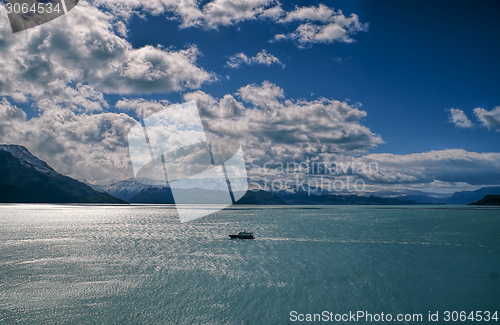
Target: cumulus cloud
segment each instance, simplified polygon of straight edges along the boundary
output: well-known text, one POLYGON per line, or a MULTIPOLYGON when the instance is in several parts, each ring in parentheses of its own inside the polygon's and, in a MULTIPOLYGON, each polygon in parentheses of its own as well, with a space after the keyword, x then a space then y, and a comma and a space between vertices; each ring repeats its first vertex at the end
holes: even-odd
POLYGON ((473 125, 466 115, 463 110, 451 108, 449 111, 450 115, 449 120, 452 123, 458 128, 472 128, 473 125))
POLYGON ((268 66, 275 63, 282 65, 284 68, 284 66, 277 57, 269 53, 266 50, 262 50, 264 51, 259 52, 256 56, 252 58, 256 63, 268 65, 268 66))
MULTIPOLYGON (((473 186, 497 185, 500 181, 500 153, 482 153, 470 152, 460 149, 450 149, 405 155, 381 154, 355 155, 382 143, 382 139, 359 122, 367 113, 344 102, 322 98, 311 101, 286 99, 284 91, 272 83, 266 82, 261 85, 250 85, 243 87, 236 93, 217 98, 198 90, 185 95, 185 100, 196 100, 206 131, 213 137, 226 137, 238 140, 244 146, 247 162, 252 161, 261 166, 266 162, 315 161, 348 165, 357 163, 376 164, 376 172, 355 172, 348 169, 332 176, 336 178, 352 175, 356 179, 361 179, 372 189, 399 187, 450 192, 473 186)), ((27 121, 23 111, 4 98, 0 102, 0 142, 24 145, 59 172, 80 179, 102 182, 133 177, 128 150, 127 134, 136 121, 127 115, 114 113, 78 114, 67 108, 44 110, 40 116, 27 121)), ((149 101, 142 99, 125 99, 117 102, 116 107, 123 110, 133 110, 139 115, 147 116, 164 109, 170 104, 165 101, 149 101)))
MULTIPOLYGON (((49 23, 15 34, 11 32, 4 6, 0 8, 0 97, 0 143, 24 145, 34 154, 45 161, 60 173, 80 179, 102 181, 128 178, 133 176, 129 158, 127 132, 136 121, 127 114, 103 113, 109 106, 104 94, 135 94, 195 90, 205 83, 215 79, 212 74, 195 65, 199 53, 197 47, 192 45, 180 50, 148 46, 134 48, 125 38, 126 28, 111 11, 99 9, 82 0, 71 12, 49 23), (24 111, 11 103, 13 103, 29 103, 40 111, 38 116, 28 120, 24 111)), ((132 109, 138 117, 154 113, 169 102, 145 103, 139 99, 120 100, 116 108, 130 113, 132 109)))
MULTIPOLYGON (((285 99, 284 91, 280 87, 265 81, 262 85, 250 85, 243 87, 234 95, 228 94, 219 99, 198 90, 185 95, 186 100, 196 100, 203 122, 204 128, 213 138, 228 137, 242 143, 248 156, 266 161, 277 160, 292 160, 322 153, 363 151, 382 143, 382 139, 360 123, 360 119, 366 116, 365 112, 344 102, 322 98, 312 101, 285 99)), ((0 105, 0 142, 21 144, 25 146, 59 172, 80 179, 102 182, 108 180, 122 179, 132 177, 128 147, 127 134, 131 127, 136 124, 134 119, 125 114, 95 112, 91 113, 77 112, 54 103, 52 108, 43 111, 40 116, 27 121, 25 113, 4 98, 0 105)), ((116 108, 127 112, 133 110, 138 117, 146 117, 163 110, 168 106, 170 102, 139 99, 122 99, 116 103, 116 108)))
POLYGON ((360 120, 366 116, 365 112, 344 102, 331 99, 322 98, 312 101, 285 99, 284 90, 269 82, 265 82, 261 85, 248 85, 239 89, 237 93, 233 95, 229 94, 220 99, 215 98, 201 91, 189 93, 184 96, 185 100, 195 100, 200 110, 204 125, 206 130, 215 134, 239 140, 243 145, 249 158, 258 158, 264 160, 290 161, 294 159, 301 159, 307 156, 330 152, 359 152, 374 147, 383 142, 380 136, 373 133, 366 127, 361 124, 360 120), (236 97, 242 98, 240 102, 236 97))
POLYGON ((339 42, 350 43, 355 41, 351 36, 361 31, 368 31, 368 23, 361 23, 358 16, 355 13, 348 17, 343 14, 342 11, 336 11, 322 4, 317 7, 297 7, 294 11, 288 12, 284 18, 277 21, 281 23, 290 23, 295 21, 304 22, 298 26, 294 32, 287 35, 281 34, 275 35, 273 41, 279 41, 287 39, 293 40, 299 43, 301 47, 316 43, 328 43, 339 42))
POLYGON ((496 107, 490 111, 487 110, 479 107, 474 109, 474 112, 477 118, 482 124, 484 126, 488 128, 488 130, 493 129, 500 132, 500 106, 496 107))
POLYGON ((249 85, 239 88, 238 94, 244 101, 252 103, 255 107, 263 108, 269 110, 277 109, 283 106, 279 100, 284 98, 284 90, 278 86, 267 81, 264 81, 261 86, 254 84, 249 85))
POLYGON ((98 78, 95 82, 102 87, 103 91, 110 93, 155 93, 177 91, 182 91, 199 88, 203 82, 214 80, 216 78, 202 69, 194 65, 199 52, 195 45, 186 50, 182 50, 174 52, 168 52, 161 49, 148 46, 139 49, 130 51, 125 60, 116 68, 109 72, 104 78, 98 78))
MULTIPOLYGON (((216 98, 199 90, 184 95, 185 101, 196 100, 205 129, 212 138, 226 137, 241 142, 248 157, 257 157, 263 161, 300 159, 310 155, 337 152, 356 152, 366 150, 382 143, 382 139, 359 122, 367 113, 345 102, 323 98, 312 101, 287 99, 283 89, 269 82, 265 82, 260 85, 251 84, 240 88, 237 93, 216 98)), ((0 103, 0 142, 24 145, 60 173, 80 179, 102 182, 109 180, 124 179, 133 176, 128 149, 127 133, 136 121, 126 113, 134 112, 136 116, 144 118, 165 109, 170 103, 166 101, 145 100, 140 98, 122 99, 114 107, 125 112, 120 114, 103 112, 90 109, 82 110, 66 107, 60 102, 45 98, 38 101, 41 106, 45 105, 39 117, 27 120, 24 112, 4 98, 0 103)), ((74 94, 83 93, 88 97, 96 96, 87 85, 78 85, 74 94)))
POLYGON ((23 93, 20 92, 16 92, 10 95, 10 96, 15 102, 22 103, 26 103, 28 101, 26 97, 23 93))
POLYGON ((214 75, 195 65, 199 51, 195 45, 183 50, 167 50, 160 47, 147 46, 140 48, 133 48, 125 38, 116 34, 114 30, 114 16, 89 5, 83 1, 66 15, 46 24, 27 30, 22 33, 12 34, 3 6, 1 10, 0 23, 0 95, 11 96, 14 100, 23 102, 23 97, 34 99, 51 98, 56 104, 63 103, 69 107, 74 107, 80 110, 98 110, 98 105, 103 105, 102 93, 136 94, 179 91, 198 89, 203 83, 214 80, 214 75))
POLYGON ((5 97, 0 102, 0 137, 5 135, 12 131, 12 127, 16 125, 17 122, 26 120, 26 115, 24 111, 16 106, 11 104, 5 97))
POLYGON ((250 58, 246 55, 243 53, 237 53, 229 58, 228 62, 226 64, 227 67, 234 68, 238 68, 243 64, 251 64, 253 63, 252 58, 250 58))
POLYGON ((127 18, 131 16, 134 11, 141 10, 157 15, 167 13, 172 13, 182 21, 181 28, 194 27, 215 28, 232 25, 242 21, 253 20, 260 18, 270 19, 281 17, 282 10, 280 4, 275 0, 212 0, 200 7, 199 1, 193 0, 146 0, 142 1, 132 0, 123 0, 118 2, 111 0, 94 0, 91 2, 97 6, 106 7, 117 15, 127 18))
MULTIPOLYGON (((270 0, 215 0, 205 5, 203 9, 204 19, 208 27, 215 27, 221 25, 230 25, 245 20, 252 20, 265 13, 264 10, 276 1, 270 0)), ((269 12, 267 12, 268 16, 269 12)))
POLYGON ((141 98, 136 98, 134 99, 123 99, 119 101, 115 105, 115 107, 121 110, 129 111, 133 111, 140 118, 145 118, 153 114, 161 111, 167 107, 171 103, 166 100, 154 101, 156 100, 145 100, 141 98))
POLYGON ((285 12, 280 5, 277 5, 277 6, 264 10, 264 11, 261 15, 261 17, 265 17, 274 19, 275 20, 281 17, 284 13, 285 12))
POLYGON ((273 37, 275 38, 273 39, 269 42, 279 41, 286 40, 287 38, 287 36, 283 34, 277 34, 273 37))
POLYGON ((107 181, 132 177, 132 171, 129 158, 127 134, 129 130, 137 122, 128 115, 111 113, 85 114, 77 114, 69 109, 60 107, 56 109, 46 110, 38 117, 26 121, 26 114, 20 109, 11 104, 4 98, 0 103, 0 143, 9 143, 23 145, 29 149, 34 155, 45 161, 58 172, 81 180, 86 179, 94 181, 107 181))
POLYGON ((147 0, 143 1, 131 0, 114 1, 110 0, 92 0, 95 5, 105 7, 116 15, 128 19, 136 11, 142 10, 154 14, 172 14, 181 21, 181 28, 194 27, 199 27, 211 29, 216 29, 221 26, 230 26, 240 22, 260 19, 282 24, 301 23, 292 34, 277 34, 272 41, 279 41, 287 39, 295 41, 302 47, 315 43, 354 42, 352 36, 358 32, 367 30, 369 24, 360 22, 358 15, 345 16, 340 10, 336 11, 328 6, 321 4, 317 7, 313 6, 307 7, 296 7, 294 11, 286 12, 277 0, 214 0, 202 5, 197 0, 147 0))
POLYGON ((230 57, 226 65, 227 67, 234 68, 239 68, 243 64, 251 65, 254 64, 261 64, 269 66, 273 64, 278 64, 284 67, 284 66, 278 58, 264 50, 260 51, 257 55, 253 57, 249 57, 243 53, 238 53, 230 57))
POLYGON ((312 21, 329 22, 331 18, 337 14, 334 10, 330 8, 323 4, 321 4, 317 7, 312 6, 310 7, 297 7, 294 11, 287 13, 285 17, 280 21, 285 22, 290 22, 295 20, 300 21, 312 21))

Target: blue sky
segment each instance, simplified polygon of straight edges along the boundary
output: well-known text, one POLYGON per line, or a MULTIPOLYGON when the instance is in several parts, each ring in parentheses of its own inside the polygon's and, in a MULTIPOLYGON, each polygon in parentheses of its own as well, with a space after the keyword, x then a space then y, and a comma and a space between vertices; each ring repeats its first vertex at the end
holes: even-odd
POLYGON ((246 159, 257 159, 261 162, 285 162, 309 159, 330 162, 377 162, 381 168, 376 175, 358 175, 374 188, 405 188, 445 192, 500 184, 500 93, 497 86, 500 67, 498 63, 500 22, 497 18, 500 4, 489 1, 417 1, 295 1, 279 2, 275 0, 154 0, 134 1, 86 0, 81 2, 66 15, 43 25, 13 34, 3 7, 0 16, 0 142, 24 145, 63 174, 96 182, 106 182, 133 177, 126 134, 140 117, 162 110, 168 105, 192 100, 196 101, 207 132, 233 137, 243 143, 246 159))
MULTIPOLYGON (((243 85, 269 80, 284 89, 289 97, 310 99, 324 97, 361 103, 368 114, 363 123, 373 131, 381 135, 385 142, 369 152, 405 154, 452 148, 461 148, 472 151, 485 152, 498 150, 499 133, 479 127, 469 130, 458 130, 449 120, 448 108, 460 108, 473 120, 473 108, 480 107, 490 110, 499 105, 498 77, 500 73, 500 66, 497 62, 500 44, 497 40, 500 22, 495 16, 500 9, 500 5, 484 1, 473 4, 469 1, 415 2, 387 1, 383 2, 329 1, 328 5, 343 11, 346 16, 356 12, 362 22, 370 23, 368 32, 360 32, 353 36, 355 43, 314 44, 300 49, 292 42, 268 42, 275 34, 288 32, 298 24, 279 26, 269 22, 255 21, 240 22, 237 26, 221 27, 217 30, 193 28, 179 29, 179 21, 168 21, 162 16, 135 17, 129 24, 130 33, 128 39, 135 48, 147 45, 183 48, 188 44, 196 44, 203 54, 197 64, 220 75, 220 81, 202 86, 201 90, 219 97, 227 93, 234 93, 243 85), (238 69, 224 68, 229 56, 242 52, 253 56, 264 48, 280 59, 285 66, 243 66, 238 69)), ((318 6, 320 1, 293 1, 282 5, 284 9, 292 10, 296 6, 318 6)), ((159 94, 151 97, 179 100, 179 94, 159 94)))

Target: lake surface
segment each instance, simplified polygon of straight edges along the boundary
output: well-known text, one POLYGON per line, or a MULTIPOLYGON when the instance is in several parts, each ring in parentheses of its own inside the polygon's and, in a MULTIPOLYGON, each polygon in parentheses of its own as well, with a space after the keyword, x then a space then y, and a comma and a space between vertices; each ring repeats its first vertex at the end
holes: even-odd
POLYGON ((342 314, 360 311, 376 314, 423 314, 425 323, 429 313, 438 311, 441 325, 444 311, 500 311, 500 209, 484 207, 440 206, 368 207, 364 206, 264 207, 234 206, 204 218, 181 224, 174 208, 167 206, 36 205, 0 205, 0 324, 278 324, 301 323, 291 321, 290 312, 300 314, 329 312, 342 314), (257 238, 253 240, 230 240, 227 235, 244 229, 253 231, 257 238))

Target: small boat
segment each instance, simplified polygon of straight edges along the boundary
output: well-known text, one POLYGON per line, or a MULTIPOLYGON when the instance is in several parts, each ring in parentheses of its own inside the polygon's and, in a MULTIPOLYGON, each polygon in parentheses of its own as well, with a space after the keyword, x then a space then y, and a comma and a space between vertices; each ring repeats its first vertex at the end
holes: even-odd
POLYGON ((232 239, 255 239, 252 232, 243 231, 236 234, 229 234, 228 236, 232 239))

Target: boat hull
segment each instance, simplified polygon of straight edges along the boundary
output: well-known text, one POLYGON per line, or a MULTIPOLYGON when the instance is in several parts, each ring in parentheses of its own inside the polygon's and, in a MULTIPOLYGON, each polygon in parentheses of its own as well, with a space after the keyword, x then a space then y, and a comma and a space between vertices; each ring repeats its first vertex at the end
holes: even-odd
POLYGON ((229 234, 231 235, 227 235, 232 239, 254 239, 256 238, 252 235, 245 235, 229 234))

